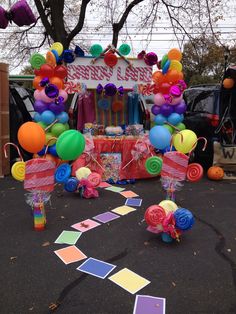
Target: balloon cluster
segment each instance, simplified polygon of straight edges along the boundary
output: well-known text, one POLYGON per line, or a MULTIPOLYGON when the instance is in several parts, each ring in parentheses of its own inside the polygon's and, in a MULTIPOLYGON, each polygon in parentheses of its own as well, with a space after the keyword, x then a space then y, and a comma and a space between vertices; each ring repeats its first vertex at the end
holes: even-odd
POLYGON ((49 146, 48 151, 49 154, 56 158, 58 157, 55 144, 58 137, 64 132, 70 128, 68 123, 69 117, 65 111, 65 103, 68 97, 68 96, 64 89, 64 80, 67 76, 67 67, 58 64, 60 58, 63 54, 63 46, 57 42, 52 45, 46 55, 46 58, 42 55, 38 53, 31 55, 30 62, 36 75, 33 81, 33 85, 35 89, 34 96, 35 100, 34 107, 35 110, 34 121, 44 129, 46 133, 46 137, 45 144, 42 150, 36 152, 39 156, 43 156, 47 145, 49 146))
POLYGON ((157 205, 153 205, 147 208, 144 216, 145 220, 148 225, 147 230, 154 233, 160 233, 163 241, 169 243, 173 241, 174 239, 178 241, 182 233, 186 231, 191 229, 194 223, 194 218, 192 213, 187 209, 178 207, 173 201, 168 200, 164 200, 157 205))
POLYGON ((68 192, 76 192, 78 191, 80 193, 81 197, 87 198, 91 198, 98 197, 99 195, 97 189, 96 191, 96 187, 98 187, 101 182, 101 177, 99 173, 93 172, 88 168, 86 167, 82 167, 76 170, 75 175, 76 176, 71 176, 71 166, 68 164, 61 164, 57 169, 55 173, 55 179, 57 183, 63 183, 64 185, 64 189, 68 192))
POLYGON ((169 147, 171 135, 176 131, 181 131, 185 129, 185 125, 182 123, 186 109, 186 105, 183 99, 183 92, 187 86, 183 79, 182 66, 180 62, 183 54, 177 49, 173 48, 166 54, 159 63, 161 69, 154 72, 152 78, 155 86, 154 91, 154 104, 151 110, 155 116, 154 121, 158 128, 154 128, 151 132, 150 140, 156 148, 161 150, 169 147), (155 135, 160 132, 160 139, 155 135))

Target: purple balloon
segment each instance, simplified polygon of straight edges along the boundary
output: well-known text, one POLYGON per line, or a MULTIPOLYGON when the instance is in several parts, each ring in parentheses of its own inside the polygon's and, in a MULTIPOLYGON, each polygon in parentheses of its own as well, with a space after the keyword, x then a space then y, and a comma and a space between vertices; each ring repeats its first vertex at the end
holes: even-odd
POLYGON ((40 100, 36 100, 34 104, 34 110, 39 113, 42 113, 43 111, 48 110, 48 104, 40 100))
POLYGON ((167 104, 163 104, 160 108, 160 112, 163 116, 167 117, 174 111, 173 106, 171 106, 167 104))
POLYGON ((187 107, 185 102, 183 101, 182 100, 179 104, 174 107, 174 111, 179 114, 181 114, 185 113, 187 107))
POLYGON ((50 110, 56 115, 60 114, 61 112, 65 110, 65 106, 64 103, 60 103, 58 104, 54 103, 50 103, 49 106, 49 110, 50 110))
POLYGON ((59 90, 57 86, 53 84, 48 84, 45 88, 45 93, 48 97, 54 99, 52 98, 56 98, 59 94, 59 90))
POLYGON ((151 109, 151 111, 154 115, 158 115, 159 114, 161 109, 160 108, 162 107, 155 105, 153 105, 151 109))

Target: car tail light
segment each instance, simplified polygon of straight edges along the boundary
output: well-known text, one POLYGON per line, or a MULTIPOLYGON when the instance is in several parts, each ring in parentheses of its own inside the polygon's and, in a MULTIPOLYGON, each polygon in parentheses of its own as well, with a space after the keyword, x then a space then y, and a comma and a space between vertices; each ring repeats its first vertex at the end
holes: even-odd
POLYGON ((207 116, 210 121, 210 123, 213 127, 217 127, 219 124, 219 117, 218 115, 208 114, 207 116))

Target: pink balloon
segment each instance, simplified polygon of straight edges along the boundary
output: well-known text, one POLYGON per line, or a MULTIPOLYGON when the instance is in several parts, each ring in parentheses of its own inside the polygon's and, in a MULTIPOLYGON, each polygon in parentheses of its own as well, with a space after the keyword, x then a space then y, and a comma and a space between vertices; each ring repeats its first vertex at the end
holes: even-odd
POLYGON ((61 89, 59 91, 59 96, 57 97, 61 97, 60 96, 64 98, 63 102, 66 102, 68 98, 68 95, 66 91, 61 89))
POLYGON ((54 99, 50 98, 45 94, 45 90, 44 89, 39 92, 40 94, 40 100, 46 103, 50 103, 53 102, 54 99))
POLYGON ((35 100, 41 100, 40 96, 41 98, 40 93, 40 92, 37 88, 34 92, 34 96, 35 100))
POLYGON ((183 96, 181 93, 180 97, 173 97, 172 100, 171 105, 175 105, 179 103, 180 103, 183 98, 183 96))
POLYGON ((154 95, 154 104, 158 106, 162 106, 165 102, 166 103, 165 99, 164 99, 162 94, 160 93, 158 93, 154 95))

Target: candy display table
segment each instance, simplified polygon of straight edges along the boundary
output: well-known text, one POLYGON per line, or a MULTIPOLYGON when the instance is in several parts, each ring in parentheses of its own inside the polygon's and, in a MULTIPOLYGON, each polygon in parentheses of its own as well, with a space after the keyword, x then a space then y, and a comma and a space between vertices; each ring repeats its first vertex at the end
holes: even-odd
POLYGON ((96 136, 98 137, 93 137, 94 149, 92 154, 84 154, 75 162, 73 166, 73 171, 77 168, 82 166, 86 166, 90 167, 92 171, 98 172, 103 176, 107 168, 114 170, 113 173, 117 172, 117 166, 118 168, 118 180, 129 179, 134 179, 149 178, 154 176, 148 174, 145 168, 145 162, 147 158, 154 154, 153 149, 151 146, 144 144, 142 145, 146 145, 146 151, 144 154, 138 153, 137 151, 137 143, 143 143, 143 137, 124 136, 116 137, 96 136), (135 150, 137 153, 134 154, 135 150))

